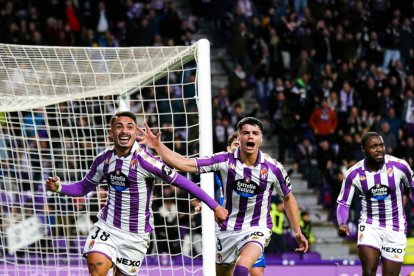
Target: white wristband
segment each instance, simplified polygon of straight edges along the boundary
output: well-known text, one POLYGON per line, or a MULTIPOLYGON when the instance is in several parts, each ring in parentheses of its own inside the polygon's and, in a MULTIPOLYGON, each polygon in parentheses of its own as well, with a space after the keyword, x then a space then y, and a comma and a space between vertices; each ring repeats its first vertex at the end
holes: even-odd
POLYGON ((56 191, 56 193, 60 193, 62 189, 62 186, 60 182, 60 178, 58 177, 57 176, 58 179, 55 183, 58 187, 56 191))

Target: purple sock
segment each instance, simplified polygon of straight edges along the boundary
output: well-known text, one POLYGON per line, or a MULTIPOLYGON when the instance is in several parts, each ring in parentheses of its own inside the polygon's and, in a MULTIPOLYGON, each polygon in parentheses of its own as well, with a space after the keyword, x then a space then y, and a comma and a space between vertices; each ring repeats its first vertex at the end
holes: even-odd
POLYGON ((249 271, 248 268, 247 268, 243 266, 237 265, 234 270, 233 276, 247 276, 249 275, 249 271))

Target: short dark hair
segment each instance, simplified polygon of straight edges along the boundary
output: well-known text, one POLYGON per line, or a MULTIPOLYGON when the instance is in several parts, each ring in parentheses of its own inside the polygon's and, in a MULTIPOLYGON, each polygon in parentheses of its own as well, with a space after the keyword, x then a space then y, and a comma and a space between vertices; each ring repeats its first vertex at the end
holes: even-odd
POLYGON ((236 140, 237 140, 238 136, 239 136, 238 131, 237 133, 236 131, 232 133, 229 137, 227 143, 228 146, 230 147, 233 141, 236 140))
POLYGON ((364 147, 365 147, 366 144, 369 139, 373 137, 381 137, 381 135, 379 133, 375 132, 368 132, 364 134, 361 139, 361 146, 364 147))
POLYGON ((253 125, 257 125, 261 131, 262 133, 264 128, 263 125, 263 124, 259 119, 252 117, 245 117, 238 122, 237 126, 237 130, 240 131, 245 124, 253 125))
POLYGON ((111 118, 110 122, 110 126, 112 126, 115 121, 116 118, 121 117, 127 117, 131 118, 134 122, 135 124, 137 120, 136 119, 136 115, 133 113, 129 111, 121 111, 116 113, 115 113, 113 117, 111 118))

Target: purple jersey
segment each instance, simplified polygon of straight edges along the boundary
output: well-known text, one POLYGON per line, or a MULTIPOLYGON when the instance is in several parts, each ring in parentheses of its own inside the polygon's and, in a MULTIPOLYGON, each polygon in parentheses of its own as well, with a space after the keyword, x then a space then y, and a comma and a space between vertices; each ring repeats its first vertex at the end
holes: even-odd
POLYGON ((288 195, 291 190, 289 177, 281 164, 273 159, 263 152, 259 151, 258 159, 257 163, 250 167, 246 166, 240 159, 240 153, 238 148, 234 153, 223 152, 215 154, 210 157, 196 158, 199 173, 216 171, 220 173, 222 181, 224 194, 224 207, 229 211, 229 215, 222 225, 221 231, 230 230, 240 230, 245 229, 251 226, 260 226, 272 229, 272 221, 270 215, 270 207, 272 191, 275 188, 278 194, 282 196, 288 195))
MULTIPOLYGON (((218 204, 196 185, 179 174, 144 150, 144 148, 137 143, 135 143, 129 156, 119 157, 115 153, 113 145, 97 156, 92 165, 90 170, 86 175, 83 182, 85 187, 93 186, 106 181, 108 185, 108 193, 106 203, 98 215, 98 218, 110 226, 130 232, 139 234, 152 231, 153 227, 153 220, 151 208, 152 202, 152 193, 154 180, 157 176, 166 182, 184 189, 205 202, 212 210, 218 204)), ((63 194, 71 195, 71 190, 75 192, 75 185, 64 185, 63 194)), ((87 190, 81 194, 87 194, 87 190)))
POLYGON ((350 206, 356 188, 362 193, 362 209, 359 221, 368 224, 400 232, 406 232, 407 228, 403 204, 403 199, 404 185, 408 188, 413 188, 413 179, 412 181, 413 172, 406 161, 394 157, 386 154, 383 167, 377 172, 372 172, 367 168, 364 160, 362 160, 350 168, 347 172, 343 181, 342 188, 337 201, 338 203, 346 206, 350 206))

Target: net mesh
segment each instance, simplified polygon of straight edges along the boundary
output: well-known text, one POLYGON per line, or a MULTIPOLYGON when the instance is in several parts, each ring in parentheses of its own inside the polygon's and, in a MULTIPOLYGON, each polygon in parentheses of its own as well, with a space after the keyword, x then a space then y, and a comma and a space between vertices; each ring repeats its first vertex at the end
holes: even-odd
MULTIPOLYGON (((186 156, 197 156, 199 147, 198 134, 199 129, 197 101, 197 75, 196 46, 187 47, 135 48, 70 48, 0 45, 0 220, 0 257, 1 275, 34 275, 39 272, 48 275, 84 275, 88 271, 81 255, 86 238, 99 210, 105 201, 107 188, 105 183, 86 196, 73 198, 45 192, 44 181, 49 176, 58 175, 65 184, 81 180, 90 167, 95 156, 110 145, 107 128, 110 118, 116 111, 128 109, 137 114, 140 126, 146 121, 152 128, 162 130, 162 139, 168 147, 186 156)), ((201 245, 201 216, 194 213, 194 208, 198 203, 182 190, 157 181, 154 191, 153 209, 155 222, 155 229, 152 235, 151 244, 139 275, 165 275, 177 273, 191 275, 200 273, 201 245)), ((185 175, 197 182, 195 176, 185 175)))

